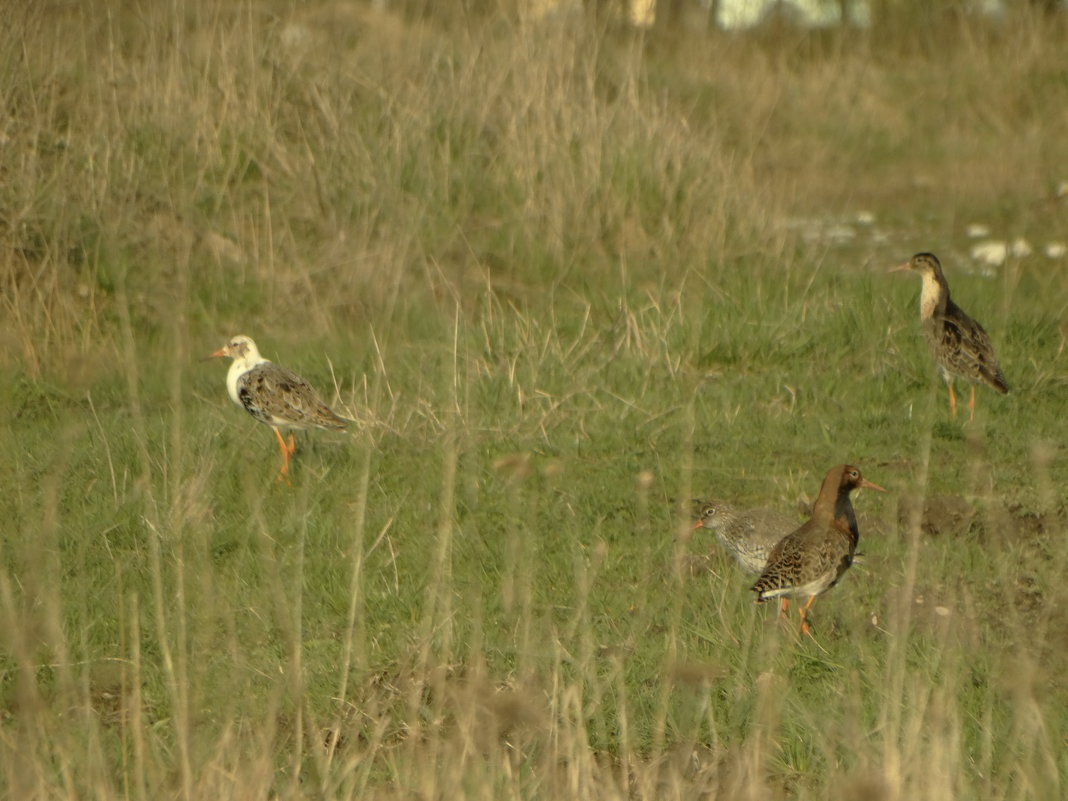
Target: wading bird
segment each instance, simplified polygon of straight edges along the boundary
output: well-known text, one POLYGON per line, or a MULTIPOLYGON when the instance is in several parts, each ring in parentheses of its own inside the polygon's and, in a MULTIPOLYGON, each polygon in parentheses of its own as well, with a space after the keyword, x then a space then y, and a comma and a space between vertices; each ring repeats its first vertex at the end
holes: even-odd
POLYGON ((953 302, 939 260, 932 253, 918 253, 906 263, 893 268, 890 272, 908 270, 919 274, 922 280, 920 300, 920 316, 930 350, 948 386, 952 416, 956 417, 956 398, 953 387, 954 376, 970 381, 969 422, 974 418, 975 394, 975 382, 982 382, 1005 395, 1009 389, 996 357, 990 338, 982 326, 953 302))
POLYGON ((810 519, 785 537, 770 552, 766 567, 751 589, 756 592, 758 603, 774 597, 808 597, 800 612, 802 632, 811 634, 807 619, 807 613, 815 597, 833 586, 853 563, 859 536, 855 515, 849 495, 855 489, 862 487, 886 491, 881 487, 863 478, 859 469, 850 465, 839 465, 829 470, 825 476, 810 519))
POLYGON ((262 357, 254 341, 246 335, 238 335, 231 338, 225 346, 211 354, 212 358, 225 356, 233 359, 226 378, 228 393, 233 402, 244 408, 255 419, 272 427, 276 435, 282 454, 283 462, 278 476, 280 480, 288 475, 289 460, 295 449, 293 431, 314 428, 336 430, 344 429, 348 421, 334 413, 322 400, 313 388, 299 375, 262 357), (282 429, 289 430, 288 443, 282 436, 282 429))

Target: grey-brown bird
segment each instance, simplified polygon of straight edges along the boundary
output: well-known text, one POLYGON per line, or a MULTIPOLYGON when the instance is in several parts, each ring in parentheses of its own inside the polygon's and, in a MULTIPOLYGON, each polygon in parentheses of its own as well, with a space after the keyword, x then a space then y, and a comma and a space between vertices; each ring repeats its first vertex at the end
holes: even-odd
POLYGON ((254 341, 246 335, 236 335, 225 346, 211 354, 212 358, 226 356, 233 359, 227 375, 227 391, 234 403, 242 407, 257 420, 271 426, 275 433, 282 453, 283 461, 278 478, 283 479, 288 473, 289 460, 295 449, 293 431, 313 428, 339 430, 345 428, 348 421, 334 413, 323 401, 307 381, 293 371, 267 360, 261 356, 254 341), (281 430, 289 430, 288 443, 283 439, 281 430))
POLYGON ((702 503, 698 508, 698 518, 693 528, 707 528, 712 530, 721 544, 745 571, 757 575, 763 571, 772 548, 785 536, 797 527, 797 519, 771 509, 760 508, 742 511, 728 501, 713 500, 702 503))
POLYGON ((806 616, 815 597, 835 585, 853 562, 859 537, 855 514, 849 495, 860 486, 885 492, 883 488, 863 478, 859 469, 851 465, 839 465, 829 470, 823 481, 810 519, 785 537, 771 550, 766 567, 751 589, 757 593, 757 603, 778 596, 807 597, 804 607, 799 607, 802 633, 811 633, 806 616))
POLYGON ((958 377, 970 382, 969 420, 974 419, 975 393, 975 382, 981 382, 1004 394, 1009 390, 990 339, 983 327, 953 302, 940 262, 933 253, 917 253, 907 263, 894 267, 891 271, 909 270, 919 274, 922 280, 920 300, 920 315, 929 348, 948 386, 952 416, 956 417, 956 398, 953 387, 953 378, 958 377))

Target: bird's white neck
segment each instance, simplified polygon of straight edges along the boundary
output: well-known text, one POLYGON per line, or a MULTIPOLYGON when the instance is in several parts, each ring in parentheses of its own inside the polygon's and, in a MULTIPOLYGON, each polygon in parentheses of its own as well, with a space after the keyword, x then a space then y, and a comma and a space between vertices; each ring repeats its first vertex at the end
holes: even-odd
POLYGON ((231 364, 227 376, 227 392, 235 404, 242 405, 238 392, 238 382, 243 375, 258 365, 269 361, 261 356, 255 347, 251 346, 243 356, 234 359, 231 364))

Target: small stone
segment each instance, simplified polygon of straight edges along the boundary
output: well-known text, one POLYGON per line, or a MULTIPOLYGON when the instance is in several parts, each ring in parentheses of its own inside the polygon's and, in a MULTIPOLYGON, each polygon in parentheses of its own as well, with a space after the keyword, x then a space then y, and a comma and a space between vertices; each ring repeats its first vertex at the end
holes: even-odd
POLYGON ((999 266, 1003 264, 1007 257, 1009 250, 1008 246, 1005 242, 996 240, 991 240, 976 245, 972 249, 970 254, 973 260, 977 261, 989 266, 999 266))
POLYGON ((1050 242, 1045 247, 1044 251, 1046 256, 1051 259, 1062 259, 1068 252, 1068 246, 1063 242, 1050 242))
POLYGON ((1019 258, 1024 258, 1031 255, 1033 251, 1031 244, 1025 238, 1019 237, 1012 242, 1009 248, 1009 253, 1013 256, 1019 258))

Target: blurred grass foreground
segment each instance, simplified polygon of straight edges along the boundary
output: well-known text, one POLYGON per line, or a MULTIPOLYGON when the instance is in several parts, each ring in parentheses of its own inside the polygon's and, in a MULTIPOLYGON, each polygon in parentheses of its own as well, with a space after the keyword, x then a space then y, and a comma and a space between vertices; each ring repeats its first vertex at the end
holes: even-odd
POLYGON ((872 0, 862 25, 804 26, 778 14, 740 30, 722 25, 726 5, 662 1, 646 28, 629 24, 624 4, 521 5, 502 2, 14 2, 0 4, 0 414, 0 797, 16 799, 954 799, 1058 799, 1068 793, 1068 619, 1064 425, 1068 202, 1068 22, 1056 3, 970 4, 872 0), (857 494, 863 560, 812 607, 813 638, 752 601, 748 580, 691 521, 691 500, 709 495, 804 516, 828 467, 848 461, 890 492, 857 494), (940 255, 956 299, 991 332, 1012 393, 979 392, 976 421, 953 420, 918 326, 917 283, 885 271, 923 249, 940 255), (290 483, 278 482, 274 437, 226 399, 223 364, 201 360, 237 333, 253 335, 265 356, 302 373, 353 427, 300 435, 290 483))

